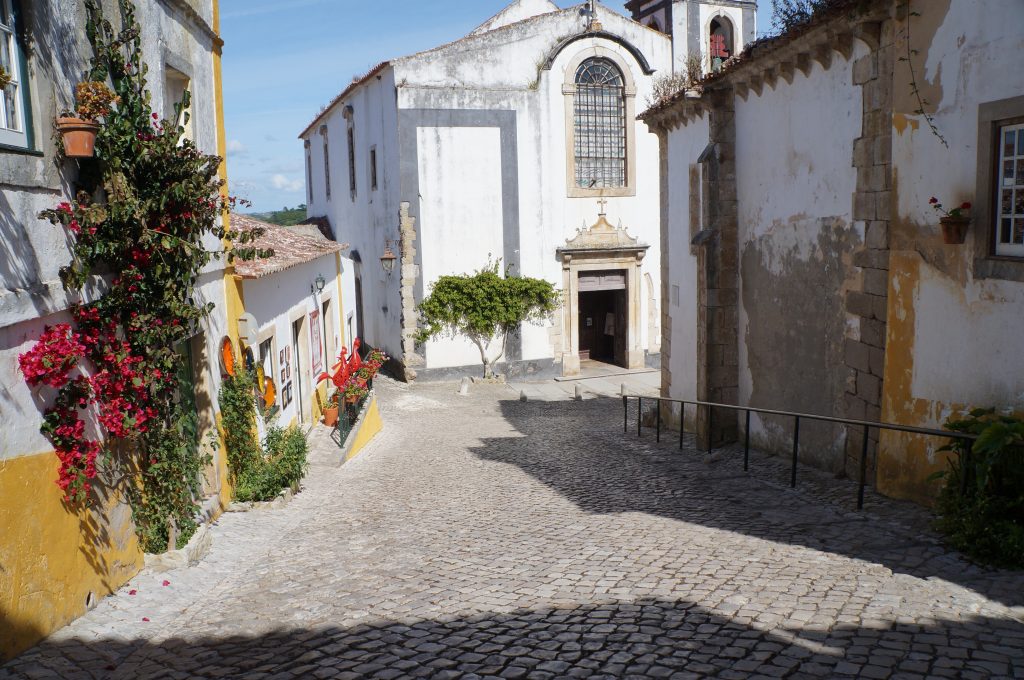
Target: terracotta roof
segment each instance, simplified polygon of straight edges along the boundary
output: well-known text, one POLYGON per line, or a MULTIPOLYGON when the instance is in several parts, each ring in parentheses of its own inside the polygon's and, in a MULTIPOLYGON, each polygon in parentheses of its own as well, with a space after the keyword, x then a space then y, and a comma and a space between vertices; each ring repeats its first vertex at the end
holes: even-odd
POLYGON ((348 248, 347 244, 340 244, 322 237, 308 228, 298 229, 266 223, 241 214, 231 214, 231 227, 241 232, 261 228, 266 232, 250 245, 256 248, 274 250, 274 255, 270 258, 247 261, 235 261, 235 273, 245 279, 257 279, 283 271, 315 260, 325 255, 336 253, 348 248))

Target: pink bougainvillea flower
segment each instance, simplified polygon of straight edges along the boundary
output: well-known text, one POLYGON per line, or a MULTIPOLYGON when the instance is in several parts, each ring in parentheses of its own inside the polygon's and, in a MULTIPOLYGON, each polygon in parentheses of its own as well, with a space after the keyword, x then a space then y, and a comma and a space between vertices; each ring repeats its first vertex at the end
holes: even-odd
POLYGON ((933 205, 940 203, 936 197, 932 197, 929 199, 929 203, 933 205))
POLYGON ((142 621, 145 622, 150 622, 150 619, 147 617, 142 617, 142 621))
POLYGON ((133 589, 131 590, 130 590, 128 594, 131 596, 135 596, 137 594, 137 590, 133 589))
POLYGON ((162 586, 166 587, 170 585, 170 581, 169 580, 165 580, 162 582, 162 586))

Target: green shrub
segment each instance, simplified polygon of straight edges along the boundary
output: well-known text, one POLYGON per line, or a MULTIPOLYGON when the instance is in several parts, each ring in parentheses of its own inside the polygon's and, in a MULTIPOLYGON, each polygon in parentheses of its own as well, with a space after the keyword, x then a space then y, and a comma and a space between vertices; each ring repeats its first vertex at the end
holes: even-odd
POLYGON ((946 423, 947 429, 978 436, 972 447, 966 440, 958 440, 943 449, 955 453, 950 458, 948 470, 933 476, 947 480, 938 501, 939 520, 936 527, 945 534, 953 546, 983 563, 1001 567, 1024 568, 1024 419, 997 415, 993 409, 977 409, 964 420, 951 420, 946 423))
POLYGON ((264 442, 262 455, 258 458, 258 462, 241 471, 236 486, 236 498, 240 501, 269 501, 274 499, 284 488, 295 488, 306 472, 308 447, 305 437, 298 428, 294 427, 285 430, 278 428, 270 428, 264 442))

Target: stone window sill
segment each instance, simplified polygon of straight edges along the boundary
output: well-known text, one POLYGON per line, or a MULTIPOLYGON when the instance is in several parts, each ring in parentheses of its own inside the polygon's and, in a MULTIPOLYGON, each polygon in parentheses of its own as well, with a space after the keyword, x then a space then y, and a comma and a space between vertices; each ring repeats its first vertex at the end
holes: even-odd
POLYGON ((997 279, 1024 283, 1024 258, 992 256, 981 258, 976 258, 974 264, 974 275, 976 279, 997 279))

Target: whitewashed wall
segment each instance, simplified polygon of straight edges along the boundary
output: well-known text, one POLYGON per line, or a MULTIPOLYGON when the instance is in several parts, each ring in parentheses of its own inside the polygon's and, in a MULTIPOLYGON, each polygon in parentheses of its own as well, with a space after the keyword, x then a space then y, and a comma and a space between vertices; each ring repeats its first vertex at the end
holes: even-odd
MULTIPOLYGON (((897 100, 899 116, 893 137, 894 165, 899 187, 897 207, 900 220, 924 238, 936 239, 937 218, 927 201, 937 195, 947 205, 992 200, 986 196, 975 196, 977 174, 991 171, 977 166, 978 108, 981 104, 1024 95, 1024 69, 1013 67, 1024 53, 1024 4, 1014 0, 995 0, 985 3, 984 13, 970 0, 952 0, 948 12, 934 29, 934 47, 923 52, 926 66, 918 78, 935 86, 928 91, 935 109, 934 122, 950 145, 947 149, 931 134, 925 121, 913 114, 912 102, 897 100)), ((915 325, 911 341, 914 349, 912 399, 938 402, 946 407, 932 411, 929 424, 938 425, 955 405, 1024 407, 1024 355, 1017 340, 1024 335, 1024 282, 976 278, 973 263, 974 243, 990 225, 972 223, 966 246, 938 248, 961 262, 949 267, 940 258, 928 256, 918 263, 920 278, 895 282, 913 286, 915 325)), ((904 398, 890 405, 897 413, 911 406, 904 398)))
POLYGON ((709 141, 709 117, 705 114, 686 125, 675 129, 667 135, 668 176, 667 181, 668 254, 669 268, 662 274, 668 278, 668 298, 665 303, 669 308, 671 326, 663 331, 671 335, 671 350, 668 365, 670 376, 669 398, 695 400, 697 396, 698 261, 691 242, 693 234, 701 228, 702 224, 691 225, 690 167, 697 164, 709 141))
MULTIPOLYGON (((338 346, 342 319, 340 302, 337 293, 336 257, 332 254, 323 256, 314 261, 254 280, 245 280, 243 286, 246 311, 256 318, 261 337, 271 327, 274 332, 275 346, 273 359, 273 377, 278 393, 278 405, 283 404, 279 356, 280 350, 293 345, 292 321, 302 317, 307 331, 305 355, 301 357, 292 352, 291 361, 293 399, 289 405, 282 407, 275 419, 276 424, 286 426, 299 416, 299 399, 297 378, 301 376, 303 407, 302 420, 307 423, 311 422, 314 402, 313 392, 317 376, 312 369, 312 335, 310 327, 310 312, 321 311, 323 302, 330 300, 330 311, 334 316, 335 339, 334 346, 338 346), (319 274, 328 282, 322 294, 312 294, 311 287, 319 274)), ((321 370, 325 370, 335 359, 324 354, 321 370)), ((253 342, 253 352, 258 354, 258 343, 253 342)), ((320 320, 322 331, 326 325, 320 320)))

